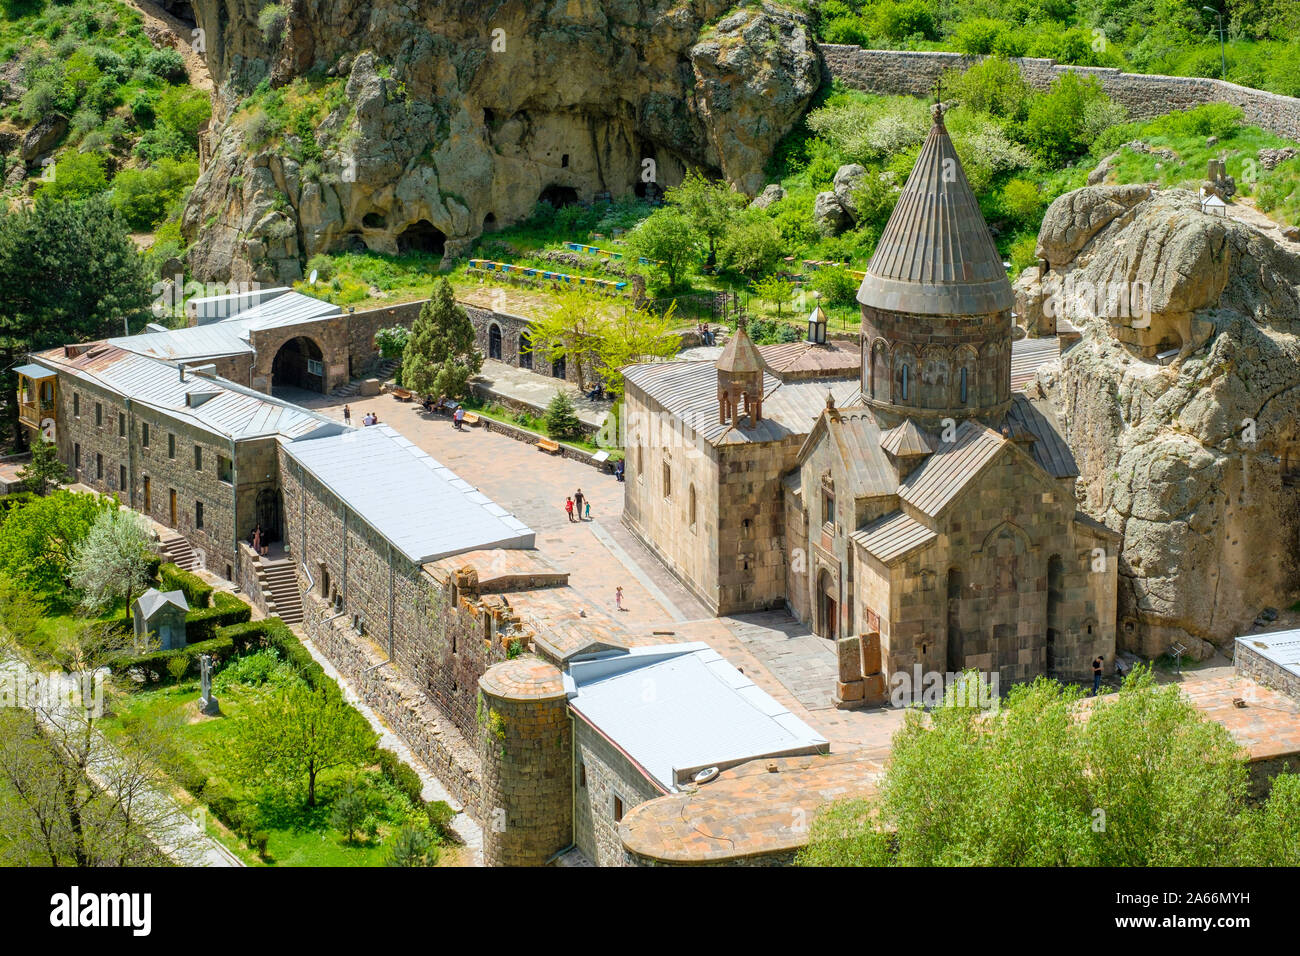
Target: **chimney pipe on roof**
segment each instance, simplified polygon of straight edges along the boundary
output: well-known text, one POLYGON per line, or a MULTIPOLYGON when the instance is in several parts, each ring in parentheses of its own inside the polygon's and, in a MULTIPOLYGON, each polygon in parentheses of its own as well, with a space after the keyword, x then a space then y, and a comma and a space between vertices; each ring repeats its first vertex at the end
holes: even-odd
POLYGON ((179 373, 179 381, 183 383, 186 379, 185 370, 185 364, 182 362, 178 362, 177 365, 179 373))

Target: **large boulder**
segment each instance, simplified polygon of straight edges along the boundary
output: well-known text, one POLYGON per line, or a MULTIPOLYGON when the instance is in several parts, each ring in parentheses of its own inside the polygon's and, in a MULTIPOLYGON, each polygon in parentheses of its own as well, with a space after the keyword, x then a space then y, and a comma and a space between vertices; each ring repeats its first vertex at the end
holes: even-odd
POLYGON ((1078 486, 1081 507, 1124 535, 1120 561, 1120 647, 1154 657, 1179 641, 1200 658, 1244 631, 1263 607, 1289 606, 1300 592, 1300 310, 1300 256, 1245 222, 1204 215, 1194 194, 1173 190, 1132 202, 1133 194, 1098 195, 1086 189, 1059 199, 1039 241, 1055 258, 1048 276, 1028 279, 1017 293, 1026 297, 1054 282, 1053 307, 1079 327, 1083 338, 1038 378, 1054 402, 1081 473, 1078 486), (1150 312, 1124 317, 1102 306, 1109 286, 1146 283, 1150 312), (1180 338, 1177 358, 1156 360, 1157 337, 1180 338), (1081 222, 1066 223, 1063 210, 1080 210, 1081 222))
POLYGON ((291 274, 315 252, 361 247, 388 253, 411 247, 457 255, 484 231, 527 217, 541 199, 557 205, 656 191, 679 182, 689 168, 720 174, 750 196, 763 187, 765 166, 777 142, 799 121, 821 80, 819 55, 804 16, 771 3, 733 11, 731 0, 496 5, 490 18, 471 0, 417 0, 412 8, 376 0, 311 0, 311 9, 288 17, 284 38, 266 38, 256 24, 261 0, 194 0, 195 17, 208 38, 206 57, 219 93, 211 133, 212 158, 191 195, 182 230, 192 244, 189 263, 198 279, 272 279, 291 274), (265 78, 275 87, 309 74, 335 105, 314 129, 315 146, 298 141, 301 127, 260 137, 254 109, 239 110, 242 100, 265 78), (268 217, 268 203, 291 222, 292 236, 280 217, 268 217))
POLYGON ((839 203, 852 218, 855 223, 860 217, 854 195, 862 186, 867 176, 867 170, 859 164, 849 164, 839 167, 833 179, 833 191, 839 203))
POLYGON ((785 190, 778 184, 769 184, 763 190, 750 204, 750 207, 762 210, 785 198, 785 190))
POLYGON ((1041 227, 1036 252, 1039 259, 1046 259, 1050 266, 1059 266, 1071 261, 1098 232, 1118 217, 1122 216, 1150 195, 1150 189, 1142 185, 1098 186, 1085 187, 1060 196, 1048 208, 1041 227))
POLYGON ((55 112, 46 115, 24 135, 19 151, 20 159, 29 163, 52 150, 63 136, 68 127, 68 118, 55 112))
POLYGON ((853 226, 853 217, 845 207, 836 193, 832 191, 818 193, 815 199, 813 218, 816 229, 825 236, 836 236, 853 226))

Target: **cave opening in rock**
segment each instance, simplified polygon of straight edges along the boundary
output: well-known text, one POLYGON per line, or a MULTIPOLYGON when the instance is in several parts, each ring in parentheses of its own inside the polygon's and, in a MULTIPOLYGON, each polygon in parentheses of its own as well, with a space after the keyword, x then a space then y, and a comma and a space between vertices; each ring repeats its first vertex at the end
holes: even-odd
POLYGON ((386 219, 383 214, 376 211, 372 211, 365 214, 362 221, 363 226, 370 228, 379 228, 381 229, 386 227, 386 219))
POLYGON ((198 24, 190 1, 186 0, 162 0, 160 6, 166 11, 181 21, 187 26, 193 28, 198 24))
POLYGON ((341 236, 333 243, 330 251, 334 253, 363 253, 369 251, 369 247, 362 236, 358 233, 348 233, 341 236))
POLYGON ((497 220, 494 213, 489 212, 484 218, 481 231, 486 232, 494 231, 497 226, 497 220))
POLYGON ((421 253, 440 257, 444 255, 446 238, 444 233, 427 220, 420 220, 408 226, 397 237, 398 253, 421 253))
POLYGON ((550 185, 541 192, 539 201, 551 205, 555 210, 579 203, 578 193, 575 188, 568 186, 550 185))

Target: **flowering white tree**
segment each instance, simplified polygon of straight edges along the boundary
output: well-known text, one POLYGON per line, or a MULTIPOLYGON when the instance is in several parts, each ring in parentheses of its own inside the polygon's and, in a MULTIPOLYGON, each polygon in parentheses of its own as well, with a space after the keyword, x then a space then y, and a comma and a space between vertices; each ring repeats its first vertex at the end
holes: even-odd
POLYGON ((86 537, 76 548, 71 567, 71 582, 82 594, 81 605, 90 611, 99 611, 109 606, 119 597, 125 597, 129 619, 132 595, 148 586, 152 537, 143 519, 133 511, 123 510, 105 510, 99 514, 86 537))

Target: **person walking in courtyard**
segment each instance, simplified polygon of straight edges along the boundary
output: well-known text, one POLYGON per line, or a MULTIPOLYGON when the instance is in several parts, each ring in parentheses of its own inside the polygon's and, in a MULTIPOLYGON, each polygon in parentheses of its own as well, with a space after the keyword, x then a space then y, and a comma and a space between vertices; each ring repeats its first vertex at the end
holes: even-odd
POLYGON ((584 496, 582 491, 579 487, 573 497, 576 512, 579 520, 581 520, 583 513, 584 496))
POLYGON ((1100 688, 1102 677, 1103 657, 1099 655, 1092 661, 1093 675, 1093 679, 1092 696, 1097 696, 1100 688))
POLYGON ((623 606, 623 590, 622 586, 617 586, 615 593, 615 602, 617 610, 623 612, 629 610, 623 606))
POLYGON ((586 498, 585 503, 585 520, 591 520, 591 511, 590 500, 586 498))
POLYGON ((453 413, 453 425, 456 430, 462 430, 462 423, 464 415, 463 408, 458 406, 453 413))
POLYGON ((343 419, 345 424, 350 426, 351 422, 351 414, 350 407, 345 404, 343 411, 343 419))
POLYGON ((572 497, 566 497, 565 508, 568 519, 571 523, 575 521, 574 512, 574 502, 572 497))

